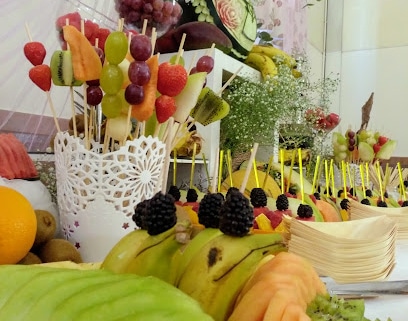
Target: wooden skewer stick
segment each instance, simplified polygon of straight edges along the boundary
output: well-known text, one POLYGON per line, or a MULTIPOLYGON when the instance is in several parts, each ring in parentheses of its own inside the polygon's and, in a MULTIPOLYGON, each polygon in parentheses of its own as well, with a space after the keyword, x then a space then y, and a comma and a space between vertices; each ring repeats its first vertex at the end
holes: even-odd
POLYGON ((214 166, 211 185, 211 193, 216 193, 217 191, 218 173, 219 159, 219 155, 220 151, 217 147, 215 155, 214 166))
MULTIPOLYGON (((51 110, 56 128, 58 132, 62 132, 61 131, 57 117, 53 102, 49 91, 46 91, 47 99, 49 105, 51 110)), ((32 42, 33 41, 31 33, 27 23, 25 23, 25 26, 26 32, 30 42, 32 42)))
POLYGON ((163 173, 162 188, 162 193, 166 192, 169 167, 171 150, 171 142, 173 138, 173 128, 174 118, 170 117, 168 125, 169 131, 165 143, 166 141, 166 149, 165 153, 166 153, 165 157, 164 166, 162 173, 163 173))
POLYGON ((252 169, 252 167, 251 165, 255 159, 259 143, 254 143, 254 145, 252 149, 250 157, 247 168, 246 167, 245 175, 240 188, 240 192, 243 194, 245 191, 246 186, 249 178, 250 173, 252 169))
POLYGON ((218 96, 221 96, 223 91, 226 89, 239 73, 243 67, 244 66, 240 66, 236 72, 229 78, 223 86, 218 93, 218 96))

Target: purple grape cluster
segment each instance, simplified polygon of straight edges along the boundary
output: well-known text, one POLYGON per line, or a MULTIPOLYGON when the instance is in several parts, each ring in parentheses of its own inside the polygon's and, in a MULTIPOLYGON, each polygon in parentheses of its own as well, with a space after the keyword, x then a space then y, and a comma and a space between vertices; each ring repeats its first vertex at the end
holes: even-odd
POLYGON ((130 29, 134 28, 141 30, 143 26, 144 20, 147 20, 148 29, 155 28, 159 36, 167 31, 172 26, 178 23, 182 13, 182 7, 176 2, 168 0, 116 0, 115 7, 121 18, 124 18, 125 25, 130 29))

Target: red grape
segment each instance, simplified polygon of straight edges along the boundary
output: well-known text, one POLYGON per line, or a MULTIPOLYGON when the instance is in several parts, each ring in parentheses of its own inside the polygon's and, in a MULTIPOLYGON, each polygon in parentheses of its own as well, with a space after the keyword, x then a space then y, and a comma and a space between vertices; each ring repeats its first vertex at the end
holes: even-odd
POLYGON ((87 103, 92 106, 95 106, 101 103, 103 97, 103 93, 101 88, 98 86, 89 86, 86 91, 87 95, 87 103))
POLYGON ((214 60, 211 56, 205 55, 201 57, 200 57, 197 62, 196 64, 196 68, 198 72, 205 72, 209 73, 213 70, 214 64, 214 60))
POLYGON ((135 84, 138 85, 142 86, 146 84, 150 80, 150 76, 151 76, 149 67, 145 61, 134 61, 130 63, 128 71, 128 76, 130 81, 135 84))
POLYGON ((138 35, 133 36, 130 43, 130 47, 129 49, 132 56, 135 60, 141 61, 145 61, 151 56, 152 52, 152 46, 150 38, 147 36, 142 34, 138 34, 138 35))
POLYGON ((127 86, 125 90, 125 98, 128 103, 132 105, 140 104, 144 99, 144 91, 143 86, 140 86, 132 83, 127 86))
POLYGON ((355 139, 353 138, 349 138, 348 142, 350 146, 354 146, 355 144, 355 139))
POLYGON ((349 138, 353 138, 355 136, 355 132, 351 130, 350 129, 347 133, 347 134, 349 138))

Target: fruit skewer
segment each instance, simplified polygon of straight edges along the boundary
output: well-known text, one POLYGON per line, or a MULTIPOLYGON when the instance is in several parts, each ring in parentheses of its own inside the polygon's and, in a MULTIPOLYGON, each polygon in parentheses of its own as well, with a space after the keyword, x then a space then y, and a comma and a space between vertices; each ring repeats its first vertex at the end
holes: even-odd
MULTIPOLYGON (((50 95, 51 83, 51 74, 50 67, 42 62, 38 65, 35 61, 34 64, 32 60, 28 55, 28 59, 35 65, 30 69, 29 74, 30 79, 41 89, 46 93, 48 103, 52 113, 57 132, 61 132, 54 105, 50 95)), ((27 23, 26 22, 25 27, 29 39, 29 43, 33 43, 33 40, 27 23)), ((45 58, 45 54, 44 55, 45 58)))

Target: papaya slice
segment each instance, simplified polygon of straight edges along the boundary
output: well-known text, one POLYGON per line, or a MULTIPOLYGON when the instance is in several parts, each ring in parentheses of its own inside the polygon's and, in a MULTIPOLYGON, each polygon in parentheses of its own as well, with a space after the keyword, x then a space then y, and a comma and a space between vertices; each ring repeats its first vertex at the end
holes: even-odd
POLYGON ((83 81, 87 81, 99 79, 101 74, 102 68, 102 64, 101 60, 99 56, 92 45, 85 36, 78 29, 71 25, 67 25, 63 27, 63 34, 64 38, 67 42, 72 53, 72 60, 74 75, 77 80, 83 81))
POLYGON ((147 84, 143 85, 144 91, 144 99, 142 103, 136 105, 132 105, 131 115, 140 122, 148 120, 152 116, 154 112, 156 96, 157 88, 158 72, 159 60, 157 54, 149 58, 146 62, 149 67, 151 75, 150 79, 147 84))

